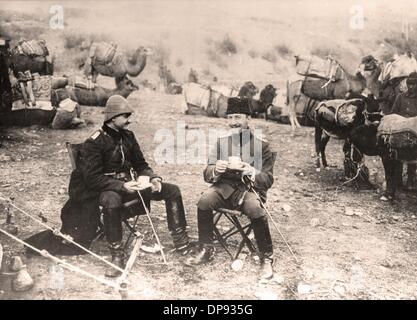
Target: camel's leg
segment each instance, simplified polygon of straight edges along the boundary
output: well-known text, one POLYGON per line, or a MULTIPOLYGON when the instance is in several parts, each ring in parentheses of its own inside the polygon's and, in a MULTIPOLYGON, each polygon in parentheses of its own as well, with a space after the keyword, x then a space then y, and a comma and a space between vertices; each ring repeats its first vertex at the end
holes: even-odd
POLYGON ((321 165, 320 158, 320 153, 322 140, 321 138, 322 134, 322 130, 317 124, 315 127, 315 141, 316 159, 316 168, 319 169, 320 169, 321 165))
POLYGON ((326 168, 328 167, 327 159, 326 158, 325 151, 328 141, 329 143, 330 137, 330 136, 326 134, 322 134, 321 137, 320 151, 322 160, 323 167, 326 168))

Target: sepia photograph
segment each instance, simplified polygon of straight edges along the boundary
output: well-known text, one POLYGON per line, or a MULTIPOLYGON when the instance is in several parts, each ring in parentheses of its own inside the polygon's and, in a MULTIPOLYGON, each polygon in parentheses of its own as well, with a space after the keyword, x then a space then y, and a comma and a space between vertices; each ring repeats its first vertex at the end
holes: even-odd
POLYGON ((0 300, 152 300, 166 303, 156 311, 162 316, 255 315, 255 303, 261 300, 415 300, 417 296, 417 211, 417 6, 414 0, 238 0, 8 1, 0 0, 0 300), (183 303, 190 300, 217 302, 203 308, 183 303))

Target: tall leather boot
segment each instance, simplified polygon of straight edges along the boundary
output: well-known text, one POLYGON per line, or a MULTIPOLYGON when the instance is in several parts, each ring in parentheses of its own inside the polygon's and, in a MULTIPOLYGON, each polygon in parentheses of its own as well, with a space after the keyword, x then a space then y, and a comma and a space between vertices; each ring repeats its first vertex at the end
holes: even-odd
MULTIPOLYGON (((111 261, 112 263, 122 269, 126 268, 125 267, 125 252, 124 252, 122 243, 121 241, 119 242, 110 243, 109 246, 112 258, 111 261)), ((105 274, 106 277, 116 277, 121 276, 122 272, 110 266, 109 266, 105 274)))
MULTIPOLYGON (((125 255, 122 244, 122 223, 121 218, 122 208, 105 208, 103 213, 104 229, 107 241, 108 241, 111 254, 111 262, 122 269, 124 269, 124 261, 125 255)), ((116 277, 121 275, 121 271, 109 266, 105 274, 106 277, 116 277)))
POLYGON ((263 215, 263 217, 255 219, 251 221, 254 232, 255 237, 260 254, 261 267, 260 274, 261 279, 271 279, 273 276, 273 246, 270 232, 267 217, 263 215))
POLYGON ((182 197, 178 197, 174 199, 169 199, 165 201, 167 216, 168 228, 170 231, 176 250, 182 254, 186 254, 190 246, 190 243, 187 231, 186 230, 187 222, 186 224, 185 212, 182 197))
POLYGON ((215 250, 213 244, 213 231, 214 229, 213 214, 211 210, 204 210, 198 209, 198 227, 200 248, 195 254, 195 255, 186 260, 186 264, 191 266, 200 265, 211 261, 214 257, 215 250))

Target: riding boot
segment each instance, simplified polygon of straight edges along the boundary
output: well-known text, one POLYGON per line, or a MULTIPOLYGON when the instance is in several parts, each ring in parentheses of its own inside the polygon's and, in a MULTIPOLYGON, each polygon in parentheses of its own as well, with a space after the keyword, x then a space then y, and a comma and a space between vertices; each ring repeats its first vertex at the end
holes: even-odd
POLYGON ((187 254, 190 244, 189 238, 186 230, 187 222, 186 224, 185 212, 183 204, 182 197, 178 197, 174 199, 169 199, 165 201, 167 216, 168 228, 170 231, 176 250, 182 254, 187 254))
MULTIPOLYGON (((117 266, 123 269, 124 267, 124 252, 122 246, 122 222, 121 220, 122 208, 104 208, 103 213, 104 231, 108 242, 112 258, 111 262, 117 266)), ((106 277, 116 277, 121 275, 121 272, 113 267, 109 267, 105 274, 106 277)))
POLYGON ((212 260, 215 252, 213 244, 213 231, 214 229, 213 214, 211 210, 204 210, 198 209, 198 227, 200 248, 195 254, 195 255, 189 258, 185 263, 192 266, 196 265, 200 265, 208 262, 212 260))
MULTIPOLYGON (((112 258, 111 261, 112 263, 122 269, 126 268, 125 267, 125 263, 124 261, 125 257, 125 253, 123 249, 122 242, 120 241, 118 242, 110 243, 109 246, 111 253, 112 258)), ((109 266, 105 274, 106 277, 117 277, 121 275, 122 273, 121 271, 116 269, 113 267, 109 266)))
POLYGON ((260 277, 263 279, 269 279, 273 277, 273 246, 270 232, 267 217, 263 215, 263 217, 252 220, 251 222, 260 255, 261 268, 260 273, 260 277))
POLYGON ((107 241, 110 243, 121 242, 122 240, 122 212, 123 208, 105 208, 103 211, 103 215, 104 229, 107 241))

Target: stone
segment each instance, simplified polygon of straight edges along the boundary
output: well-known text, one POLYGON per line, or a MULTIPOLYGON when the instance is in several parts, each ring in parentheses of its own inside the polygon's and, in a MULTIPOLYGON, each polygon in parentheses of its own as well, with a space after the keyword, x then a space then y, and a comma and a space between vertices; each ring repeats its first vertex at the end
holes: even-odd
POLYGON ((21 270, 23 266, 23 263, 20 257, 18 256, 13 256, 11 260, 10 265, 9 267, 10 271, 14 271, 16 272, 21 270))
POLYGON ((241 270, 242 270, 244 263, 241 259, 237 259, 232 262, 231 267, 233 271, 237 272, 241 270))
POLYGON ((298 294, 303 295, 301 294, 306 294, 310 292, 311 292, 312 289, 311 286, 304 284, 299 283, 297 287, 298 294))
POLYGON ((315 227, 320 226, 321 222, 320 222, 319 218, 314 218, 310 220, 310 225, 311 227, 315 227))
POLYGON ((34 282, 30 275, 27 271, 25 266, 23 266, 21 270, 18 273, 15 279, 13 279, 12 284, 12 289, 17 292, 21 292, 30 290, 34 285, 34 282))
POLYGON ((282 209, 286 212, 290 212, 292 208, 291 207, 290 205, 286 204, 282 204, 282 209))

